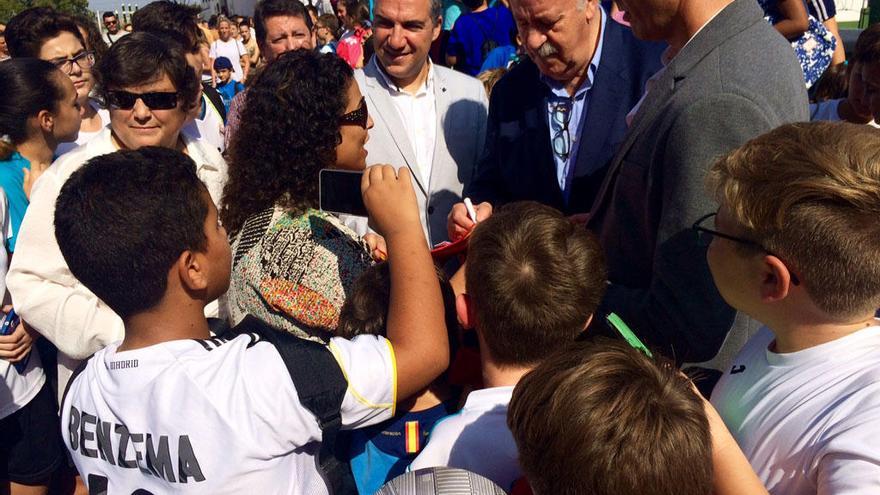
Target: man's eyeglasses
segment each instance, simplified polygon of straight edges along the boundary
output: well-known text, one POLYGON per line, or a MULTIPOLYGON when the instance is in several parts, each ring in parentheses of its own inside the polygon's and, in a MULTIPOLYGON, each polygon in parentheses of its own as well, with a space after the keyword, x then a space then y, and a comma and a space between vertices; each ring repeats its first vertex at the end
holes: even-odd
MULTIPOLYGON (((731 241, 750 246, 766 253, 774 256, 782 260, 782 258, 762 245, 761 243, 748 239, 739 237, 724 233, 702 226, 708 219, 718 216, 716 212, 705 215, 692 224, 692 229, 698 234, 698 244, 705 247, 711 243, 713 237, 720 237, 731 241)), ((799 278, 789 269, 792 285, 799 285, 799 278)))
POLYGON ((362 97, 358 108, 341 116, 339 119, 339 125, 356 125, 365 129, 367 128, 369 115, 367 105, 364 97, 362 97))
POLYGON ((569 128, 572 110, 572 102, 570 98, 561 102, 556 103, 552 108, 551 115, 552 120, 560 127, 552 138, 552 145, 553 151, 561 160, 567 160, 570 154, 571 148, 571 142, 569 128))
POLYGON ((69 75, 73 68, 73 64, 75 63, 83 70, 88 70, 95 65, 95 57, 93 52, 83 52, 74 57, 66 59, 59 59, 52 61, 52 64, 64 73, 69 75))
POLYGON ((108 105, 123 110, 129 110, 133 108, 139 98, 145 105, 153 110, 169 110, 177 107, 179 100, 179 92, 151 92, 138 94, 120 90, 109 91, 107 95, 108 99, 108 105))

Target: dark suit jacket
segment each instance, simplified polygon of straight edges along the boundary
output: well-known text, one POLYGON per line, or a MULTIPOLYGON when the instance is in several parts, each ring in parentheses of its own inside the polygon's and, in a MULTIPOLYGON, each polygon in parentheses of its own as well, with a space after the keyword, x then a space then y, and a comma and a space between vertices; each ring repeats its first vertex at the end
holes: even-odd
POLYGON ((606 253, 611 283, 601 309, 615 311, 651 343, 681 361, 704 361, 714 357, 731 326, 736 312, 723 301, 713 283, 706 260, 706 248, 698 246, 696 235, 690 228, 695 219, 718 208, 705 186, 705 177, 715 158, 784 123, 809 120, 803 73, 789 43, 763 19, 763 12, 755 0, 736 0, 717 15, 666 67, 640 108, 625 139, 612 162, 605 181, 593 207, 588 227, 597 232, 606 253))
POLYGON ((525 60, 503 77, 493 89, 490 102, 485 151, 478 165, 474 180, 465 189, 465 195, 476 201, 487 201, 496 204, 520 200, 535 200, 559 209, 568 214, 587 212, 607 170, 607 165, 626 132, 625 116, 642 96, 645 81, 660 68, 660 55, 666 45, 638 41, 628 28, 620 25, 608 16, 605 25, 601 58, 596 72, 580 140, 569 203, 565 203, 563 195, 558 185, 545 101, 551 90, 539 78, 538 67, 530 60, 525 60))

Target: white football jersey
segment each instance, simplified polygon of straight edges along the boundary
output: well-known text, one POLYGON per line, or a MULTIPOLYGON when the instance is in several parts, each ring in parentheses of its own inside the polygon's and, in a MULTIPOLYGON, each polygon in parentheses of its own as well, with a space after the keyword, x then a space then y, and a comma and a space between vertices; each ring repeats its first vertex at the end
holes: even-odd
MULTIPOLYGON (((129 494, 142 489, 139 493, 325 494, 329 491, 316 466, 321 432, 315 416, 301 405, 287 369, 275 346, 252 335, 242 335, 233 339, 177 340, 131 351, 117 352, 118 342, 96 353, 71 382, 62 405, 63 439, 90 493, 129 494)), ((377 336, 360 336, 350 341, 334 337, 328 346, 339 364, 349 385, 341 407, 342 422, 345 428, 358 428, 378 423, 393 417, 397 375, 390 341, 377 336)))

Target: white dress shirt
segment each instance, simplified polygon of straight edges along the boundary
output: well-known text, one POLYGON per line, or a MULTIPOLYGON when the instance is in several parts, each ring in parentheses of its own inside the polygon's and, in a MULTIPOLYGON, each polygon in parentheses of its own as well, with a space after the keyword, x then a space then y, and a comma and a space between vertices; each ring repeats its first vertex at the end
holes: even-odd
POLYGON ((415 170, 423 184, 428 185, 430 182, 437 128, 436 101, 433 85, 433 66, 428 60, 428 72, 425 82, 412 94, 405 91, 395 84, 380 67, 379 72, 389 89, 389 93, 401 120, 404 124, 404 129, 412 146, 416 162, 415 170))

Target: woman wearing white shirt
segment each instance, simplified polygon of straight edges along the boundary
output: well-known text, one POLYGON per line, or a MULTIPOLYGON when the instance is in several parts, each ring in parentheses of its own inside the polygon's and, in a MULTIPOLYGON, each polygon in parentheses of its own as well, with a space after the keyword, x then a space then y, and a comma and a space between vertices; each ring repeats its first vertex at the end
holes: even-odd
POLYGON ((219 200, 226 177, 226 163, 215 149, 180 132, 199 95, 199 81, 180 48, 168 44, 153 34, 142 32, 126 36, 113 45, 96 69, 102 94, 109 104, 110 125, 88 143, 59 158, 43 175, 33 188, 30 206, 20 229, 17 251, 10 268, 7 283, 16 308, 23 319, 54 344, 59 350, 59 391, 63 389, 77 363, 109 343, 123 338, 123 321, 71 274, 58 248, 53 225, 55 202, 62 186, 69 176, 91 158, 123 149, 136 149, 146 146, 159 146, 184 152, 196 162, 199 174, 216 204, 219 200))
POLYGON ((51 62, 71 79, 77 92, 82 118, 79 135, 74 142, 62 143, 55 152, 59 156, 92 139, 109 123, 109 114, 99 103, 89 97, 95 85, 95 78, 92 70, 95 62, 94 53, 87 51, 85 41, 73 19, 48 7, 38 7, 24 10, 9 22, 9 44, 12 57, 27 57, 38 58, 51 62))

